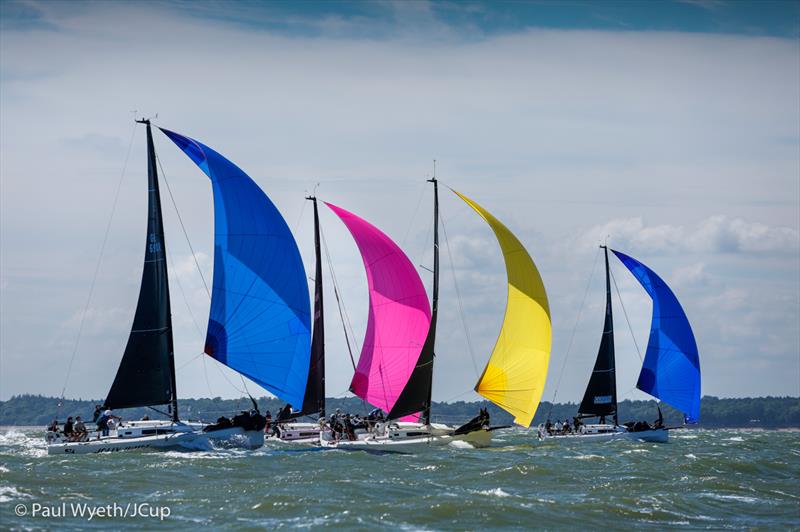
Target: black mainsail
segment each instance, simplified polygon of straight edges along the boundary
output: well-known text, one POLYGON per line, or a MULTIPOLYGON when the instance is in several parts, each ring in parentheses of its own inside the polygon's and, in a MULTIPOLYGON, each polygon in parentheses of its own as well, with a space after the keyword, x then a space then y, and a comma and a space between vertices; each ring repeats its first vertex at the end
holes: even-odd
POLYGON ((388 416, 392 420, 421 411, 420 421, 425 424, 430 424, 430 412, 432 392, 433 368, 435 353, 435 338, 438 309, 439 287, 439 272, 438 197, 438 182, 435 176, 428 181, 434 184, 434 260, 431 319, 428 333, 416 365, 404 388, 388 416))
POLYGON ((617 412, 617 398, 615 368, 615 356, 612 307, 610 285, 610 275, 608 257, 608 250, 606 246, 602 246, 605 253, 606 281, 606 313, 603 333, 594 368, 584 396, 579 409, 579 417, 600 417, 613 416, 614 423, 618 425, 617 412))
POLYGON ((114 381, 105 401, 106 408, 125 408, 169 404, 173 421, 178 420, 174 359, 173 338, 165 245, 156 160, 151 128, 149 120, 140 120, 147 128, 148 174, 148 223, 143 273, 136 312, 127 345, 114 381))
POLYGON ((324 332, 323 285, 322 273, 319 218, 316 197, 312 196, 305 199, 313 201, 314 219, 315 255, 316 263, 314 279, 315 283, 313 329, 308 377, 301 415, 306 415, 318 413, 320 417, 325 417, 325 355, 324 332))

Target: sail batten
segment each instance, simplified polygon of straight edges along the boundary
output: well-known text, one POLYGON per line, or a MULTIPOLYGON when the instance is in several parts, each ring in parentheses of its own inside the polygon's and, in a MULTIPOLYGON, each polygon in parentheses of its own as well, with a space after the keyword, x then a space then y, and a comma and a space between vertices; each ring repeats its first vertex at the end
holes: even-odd
MULTIPOLYGON (((387 235, 365 220, 337 206, 325 203, 343 221, 358 246, 366 272, 369 290, 369 309, 367 327, 361 353, 350 388, 353 393, 375 406, 390 412, 407 383, 419 360, 421 351, 430 327, 431 313, 426 293, 419 275, 406 255, 387 235)), ((401 419, 416 420, 419 416, 412 414, 401 419)))
POLYGON ((147 125, 148 175, 148 220, 144 264, 137 306, 130 334, 119 368, 104 404, 108 408, 124 408, 159 405, 170 403, 173 419, 177 421, 177 410, 173 345, 173 338, 165 245, 158 178, 151 128, 149 122, 144 121, 147 125))
POLYGON ((161 128, 164 133, 211 179, 214 202, 214 223, 215 231, 212 299, 205 348, 207 354, 255 382, 296 408, 302 407, 307 383, 310 355, 311 320, 308 287, 299 249, 282 215, 260 187, 241 169, 211 148, 195 140, 161 128))
POLYGON ((552 332, 549 305, 541 276, 526 249, 509 229, 482 207, 464 195, 453 191, 484 219, 494 232, 503 253, 508 281, 507 304, 503 324, 491 356, 475 388, 477 392, 513 415, 515 423, 528 427, 538 407, 544 387, 550 355, 552 332))
POLYGON ((659 399, 684 412, 689 421, 698 421, 700 413, 701 377, 698 351, 693 332, 683 309, 673 292, 661 278, 645 265, 629 256, 616 250, 612 250, 617 257, 629 270, 650 296, 653 302, 653 308, 650 333, 642 368, 637 383, 637 388, 659 399))

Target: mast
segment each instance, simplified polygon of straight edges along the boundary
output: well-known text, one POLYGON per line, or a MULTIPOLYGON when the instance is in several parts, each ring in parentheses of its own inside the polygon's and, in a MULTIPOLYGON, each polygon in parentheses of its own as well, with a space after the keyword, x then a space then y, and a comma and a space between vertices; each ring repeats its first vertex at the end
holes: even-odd
POLYGON ((607 246, 603 245, 604 253, 606 276, 606 312, 603 333, 595 365, 584 396, 579 408, 579 417, 590 417, 599 416, 602 422, 606 416, 613 415, 614 423, 618 426, 618 412, 615 367, 615 352, 613 328, 613 317, 610 284, 610 273, 607 246))
POLYGON ((439 283, 439 244, 438 221, 438 181, 435 175, 435 160, 434 163, 434 176, 427 181, 433 183, 434 189, 434 257, 432 303, 430 326, 416 365, 402 392, 388 416, 391 419, 396 419, 421 411, 420 421, 425 424, 430 424, 430 412, 432 397, 433 366, 435 355, 435 343, 436 323, 438 311, 439 283))
POLYGON ((114 381, 105 402, 106 408, 123 408, 169 404, 171 417, 174 422, 178 421, 178 414, 173 337, 165 244, 156 159, 150 120, 136 120, 147 126, 148 176, 148 223, 143 272, 136 312, 127 345, 114 381))
POLYGON ((166 271, 166 253, 158 178, 156 156, 150 120, 145 119, 137 122, 146 124, 148 159, 148 170, 149 182, 156 205, 156 210, 158 233, 157 238, 160 243, 164 253, 164 280, 166 295, 166 309, 168 324, 167 342, 168 346, 168 367, 170 379, 170 410, 173 422, 179 422, 178 410, 176 376, 174 356, 174 346, 171 315, 171 305, 169 294, 168 275, 166 271))
POLYGON ((611 370, 613 382, 613 411, 614 425, 619 426, 618 415, 618 409, 616 387, 615 364, 615 354, 613 332, 613 316, 611 299, 610 280, 610 269, 608 259, 608 247, 605 245, 603 246, 606 269, 606 287, 608 326, 609 332, 610 352, 609 356, 611 365, 611 370))
POLYGON ((432 178, 429 182, 433 183, 434 191, 434 227, 433 231, 434 239, 434 260, 433 275, 431 323, 428 337, 426 344, 430 341, 431 359, 431 367, 427 389, 427 398, 425 403, 426 407, 422 415, 422 420, 426 425, 430 423, 430 412, 432 401, 433 358, 435 357, 435 338, 438 310, 439 288, 439 234, 438 229, 439 211, 438 182, 436 178, 436 163, 434 159, 434 174, 432 178))
POLYGON ((313 202, 314 223, 315 261, 315 282, 313 328, 309 369, 307 384, 302 409, 303 414, 319 413, 320 418, 325 417, 325 359, 324 326, 323 285, 319 219, 317 201, 316 196, 310 196, 305 198, 313 202))

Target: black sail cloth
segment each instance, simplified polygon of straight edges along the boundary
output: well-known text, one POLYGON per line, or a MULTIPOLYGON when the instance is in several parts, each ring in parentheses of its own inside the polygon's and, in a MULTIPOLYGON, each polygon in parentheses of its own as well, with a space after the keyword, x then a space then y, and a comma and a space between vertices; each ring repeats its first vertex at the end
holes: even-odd
POLYGON ((165 245, 155 153, 149 121, 147 127, 148 171, 148 222, 143 272, 138 302, 129 338, 117 373, 105 402, 106 408, 125 408, 158 405, 171 403, 173 419, 177 420, 173 342, 169 291, 165 245))

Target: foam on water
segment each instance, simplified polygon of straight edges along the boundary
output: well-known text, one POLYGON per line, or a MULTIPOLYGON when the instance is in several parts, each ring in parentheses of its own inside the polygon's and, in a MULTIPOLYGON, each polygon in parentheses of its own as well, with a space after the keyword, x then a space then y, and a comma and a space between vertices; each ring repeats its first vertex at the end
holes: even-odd
MULTIPOLYGON (((274 445, 254 451, 227 449, 200 452, 176 451, 47 457, 41 431, 24 430, 0 433, 0 520, 5 528, 47 528, 78 529, 88 524, 79 519, 50 522, 12 515, 15 504, 73 502, 162 504, 170 507, 169 527, 184 530, 203 528, 324 527, 425 530, 492 528, 523 529, 535 525, 543 528, 604 527, 660 529, 665 527, 786 529, 798 526, 800 432, 675 431, 669 444, 650 444, 620 440, 603 443, 575 441, 537 442, 535 434, 516 430, 503 431, 490 449, 444 447, 411 454, 369 454, 365 452, 317 451, 274 445)), ((141 519, 94 522, 89 524, 99 528, 154 527, 141 519)))
POLYGON ((17 489, 11 486, 4 486, 0 485, 0 503, 4 503, 14 501, 31 498, 31 495, 18 491, 17 489))
POLYGON ((579 460, 602 460, 604 457, 600 455, 594 454, 578 454, 580 455, 572 456, 571 458, 579 460))
POLYGON ((511 495, 500 488, 495 488, 488 490, 480 490, 475 493, 479 493, 478 494, 491 496, 503 498, 506 497, 511 497, 511 495))

